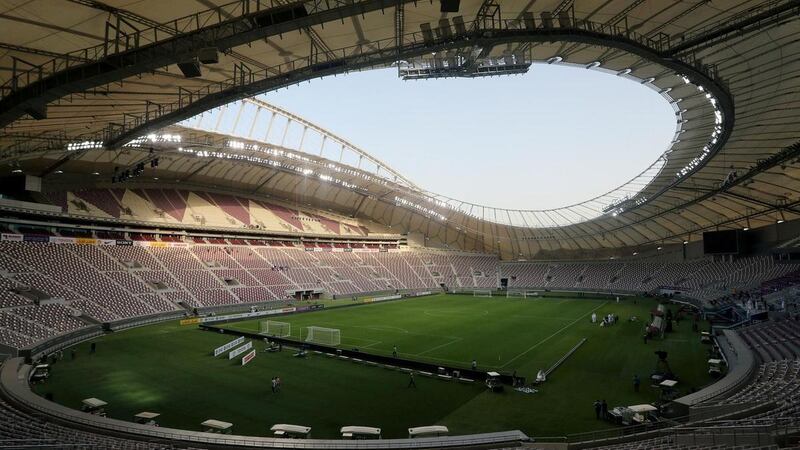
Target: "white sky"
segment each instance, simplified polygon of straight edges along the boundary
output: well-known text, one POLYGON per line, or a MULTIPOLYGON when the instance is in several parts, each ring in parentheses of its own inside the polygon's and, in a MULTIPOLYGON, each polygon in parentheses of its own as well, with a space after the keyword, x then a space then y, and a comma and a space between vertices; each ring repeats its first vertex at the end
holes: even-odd
POLYGON ((621 77, 579 68, 536 64, 527 75, 471 79, 446 79, 402 82, 394 69, 378 70, 316 80, 264 95, 266 100, 316 123, 367 151, 427 190, 462 200, 491 206, 524 209, 537 209, 558 207, 586 200, 621 185, 650 165, 668 146, 675 129, 675 116, 667 102, 653 90, 621 77))

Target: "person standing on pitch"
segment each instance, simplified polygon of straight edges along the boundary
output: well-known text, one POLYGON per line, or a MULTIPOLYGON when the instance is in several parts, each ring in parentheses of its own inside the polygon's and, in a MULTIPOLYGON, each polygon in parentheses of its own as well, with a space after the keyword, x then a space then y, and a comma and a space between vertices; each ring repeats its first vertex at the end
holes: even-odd
POLYGON ((472 370, 476 370, 477 368, 477 363, 475 359, 473 359, 471 365, 472 370))
POLYGON ((416 385, 413 372, 409 372, 409 377, 410 375, 408 386, 407 384, 407 388, 409 388, 413 387, 416 389, 417 386, 416 385))
POLYGON ((276 393, 277 387, 277 381, 276 377, 273 377, 271 381, 272 388, 272 392, 275 393, 276 393))
POLYGON ((397 347, 395 344, 393 347, 393 350, 392 354, 394 358, 397 358, 397 347))
POLYGON ((596 400, 593 404, 596 416, 596 419, 600 419, 601 408, 601 404, 599 400, 596 400))
POLYGON ((634 390, 635 392, 639 392, 640 384, 640 379, 638 375, 639 374, 635 375, 634 376, 633 380, 634 390))

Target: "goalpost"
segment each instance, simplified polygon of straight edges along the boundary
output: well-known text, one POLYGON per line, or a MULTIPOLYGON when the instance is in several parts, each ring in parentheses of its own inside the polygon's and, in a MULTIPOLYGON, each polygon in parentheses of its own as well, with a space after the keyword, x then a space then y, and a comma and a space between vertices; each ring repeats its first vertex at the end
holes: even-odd
POLYGON ((260 334, 269 336, 280 337, 291 337, 291 324, 287 322, 274 321, 270 320, 260 321, 260 334))
POLYGON ((313 326, 309 326, 307 329, 307 335, 305 341, 330 346, 337 346, 341 344, 341 337, 340 330, 338 329, 329 328, 313 326))
POLYGON ((476 289, 474 290, 473 291, 473 296, 476 297, 492 297, 493 291, 490 289, 476 289))

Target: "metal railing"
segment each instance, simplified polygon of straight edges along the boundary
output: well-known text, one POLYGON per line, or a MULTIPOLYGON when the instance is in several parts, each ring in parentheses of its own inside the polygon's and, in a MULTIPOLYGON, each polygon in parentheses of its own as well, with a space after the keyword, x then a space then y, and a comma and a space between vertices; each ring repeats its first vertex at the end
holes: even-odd
MULTIPOLYGON (((92 62, 98 62, 105 58, 149 45, 165 42, 180 35, 199 31, 244 17, 257 12, 287 6, 282 2, 263 0, 237 0, 214 8, 199 12, 139 30, 131 28, 129 32, 123 31, 119 22, 115 25, 107 23, 105 34, 106 41, 97 45, 66 53, 41 64, 33 64, 18 58, 12 58, 12 76, 0 88, 0 92, 3 96, 62 71, 73 68, 92 62)), ((571 20, 567 27, 559 26, 554 28, 574 28, 592 32, 616 36, 622 36, 661 53, 670 47, 669 37, 663 34, 656 37, 650 37, 621 26, 583 20, 571 20)), ((309 0, 293 6, 304 7, 308 15, 339 7, 352 5, 354 1, 340 0, 309 0)), ((531 26, 543 28, 547 25, 563 24, 560 20, 549 20, 539 19, 538 24, 532 15, 528 22, 517 20, 492 21, 488 23, 503 23, 507 29, 531 26)), ((485 30, 486 21, 476 21, 465 24, 467 29, 485 30)), ((397 42, 395 37, 387 38, 394 46, 397 42)), ((320 58, 319 54, 308 56, 309 60, 320 58)), ((422 36, 422 31, 409 36, 422 36)))
MULTIPOLYGON (((270 79, 284 79, 288 85, 298 82, 297 77, 286 76, 309 67, 316 73, 332 69, 345 70, 347 66, 367 66, 371 63, 379 64, 393 61, 407 53, 433 46, 463 42, 484 36, 486 32, 519 32, 519 36, 539 30, 545 30, 543 21, 527 23, 516 20, 502 20, 493 22, 495 27, 491 29, 478 28, 479 33, 453 34, 445 38, 434 38, 421 31, 409 33, 403 36, 403 50, 398 52, 396 37, 385 38, 371 42, 369 47, 358 44, 326 52, 323 61, 318 54, 301 57, 273 66, 254 71, 240 71, 227 80, 211 83, 196 90, 179 89, 176 93, 178 100, 170 103, 161 103, 158 107, 141 114, 127 115, 122 125, 124 130, 141 125, 147 121, 176 111, 206 96, 219 93, 238 86, 243 86, 270 79)), ((663 38, 655 39, 629 30, 623 27, 581 20, 577 20, 564 27, 554 25, 553 30, 560 30, 622 38, 639 45, 655 53, 660 52, 669 47, 663 38)), ((706 68, 693 67, 692 70, 700 70, 711 79, 715 79, 715 74, 706 68)), ((472 23, 465 23, 469 29, 472 23)), ((245 93, 242 98, 251 96, 245 93)))
MULTIPOLYGON (((283 2, 268 0, 238 0, 216 7, 142 29, 132 29, 128 32, 123 31, 119 22, 115 25, 107 23, 105 34, 106 41, 97 45, 66 53, 41 64, 33 64, 12 56, 12 76, 0 88, 0 95, 5 96, 33 83, 40 81, 61 71, 78 67, 87 63, 98 62, 106 58, 150 45, 165 42, 180 35, 199 31, 259 12, 286 6, 283 2)), ((310 0, 294 6, 302 6, 310 14, 343 6, 352 5, 354 1, 340 0, 310 0)))

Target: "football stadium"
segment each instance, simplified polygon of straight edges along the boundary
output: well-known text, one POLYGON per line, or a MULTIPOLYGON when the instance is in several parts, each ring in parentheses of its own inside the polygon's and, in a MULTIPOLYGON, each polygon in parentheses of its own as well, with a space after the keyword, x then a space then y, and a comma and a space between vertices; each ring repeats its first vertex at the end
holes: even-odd
POLYGON ((800 76, 800 0, 0 0, 0 449, 586 449, 800 449, 800 76))

